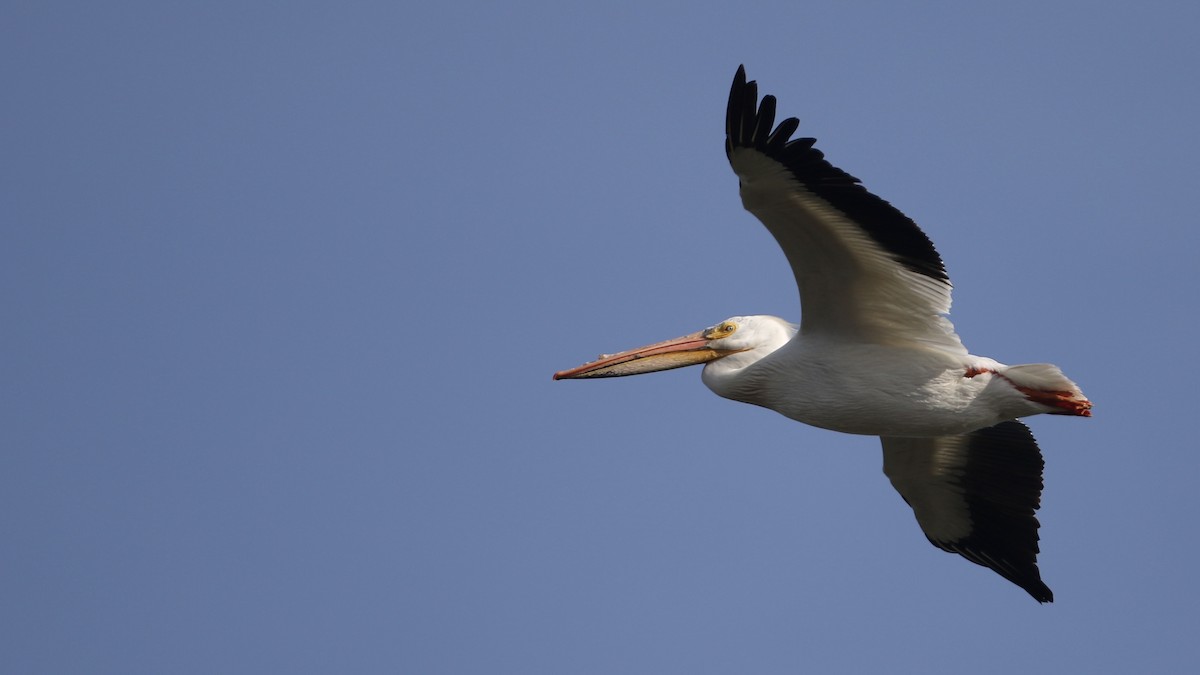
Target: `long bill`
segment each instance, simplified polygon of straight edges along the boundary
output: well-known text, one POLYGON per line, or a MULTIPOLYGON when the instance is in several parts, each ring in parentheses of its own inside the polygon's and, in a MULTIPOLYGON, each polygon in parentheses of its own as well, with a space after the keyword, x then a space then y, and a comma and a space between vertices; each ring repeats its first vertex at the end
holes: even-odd
POLYGON ((614 354, 603 354, 596 360, 571 369, 554 373, 553 380, 626 376, 654 372, 709 362, 734 352, 709 347, 710 340, 706 335, 706 331, 700 331, 691 334, 614 354))

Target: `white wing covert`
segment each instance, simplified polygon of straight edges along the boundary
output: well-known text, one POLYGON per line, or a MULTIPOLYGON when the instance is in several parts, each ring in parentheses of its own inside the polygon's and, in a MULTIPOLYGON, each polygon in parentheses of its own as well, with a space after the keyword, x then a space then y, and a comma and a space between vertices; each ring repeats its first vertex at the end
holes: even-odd
POLYGON ((882 437, 885 474, 904 500, 911 506, 922 530, 933 545, 991 569, 1022 588, 1040 602, 1052 602, 1053 594, 1042 580, 1035 560, 1039 552, 1038 521, 1034 515, 1040 504, 1044 461, 1035 440, 1024 423, 1010 421, 959 436, 920 438, 882 437))
POLYGON ((914 222, 890 204, 866 190, 857 179, 829 163, 811 138, 790 139, 800 124, 796 118, 787 118, 774 128, 776 98, 765 95, 759 105, 756 81, 747 82, 743 66, 734 78, 727 110, 726 153, 739 181, 743 205, 765 225, 782 248, 792 268, 801 297, 802 309, 801 334, 867 343, 897 345, 922 344, 959 354, 967 354, 946 315, 951 305, 951 285, 942 260, 929 239, 914 222))

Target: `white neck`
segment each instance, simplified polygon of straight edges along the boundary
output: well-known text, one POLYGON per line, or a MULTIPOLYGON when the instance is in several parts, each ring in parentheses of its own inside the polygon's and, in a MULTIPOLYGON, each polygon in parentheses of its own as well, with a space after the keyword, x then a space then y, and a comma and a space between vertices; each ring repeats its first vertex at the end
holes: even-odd
MULTIPOLYGON (((743 340, 749 340, 744 349, 706 364, 702 373, 702 382, 716 394, 725 398, 760 405, 753 394, 763 391, 758 380, 771 371, 769 362, 763 360, 790 341, 797 333, 796 326, 779 318, 770 316, 741 317, 744 326, 739 331, 745 330, 748 335, 738 336, 743 340)), ((739 347, 736 343, 729 347, 739 347)))

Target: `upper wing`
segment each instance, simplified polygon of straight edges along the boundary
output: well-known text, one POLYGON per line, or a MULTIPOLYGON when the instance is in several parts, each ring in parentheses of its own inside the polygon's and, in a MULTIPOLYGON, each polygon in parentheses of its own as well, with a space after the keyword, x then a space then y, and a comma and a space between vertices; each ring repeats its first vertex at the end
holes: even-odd
POLYGON ((1030 430, 1020 422, 1008 421, 964 435, 929 438, 882 438, 885 475, 912 509, 922 530, 933 544, 993 570, 1024 589, 1039 602, 1052 602, 1053 593, 1042 581, 1037 564, 1039 523, 1034 515, 1041 501, 1043 458, 1030 430))
POLYGON ((803 305, 801 332, 863 342, 889 344, 926 343, 959 353, 967 353, 945 316, 951 305, 951 285, 939 254, 915 223, 887 202, 867 191, 854 177, 828 163, 812 138, 789 140, 800 124, 796 118, 785 119, 774 130, 775 97, 765 95, 759 107, 756 81, 747 82, 744 67, 740 67, 733 82, 727 110, 726 152, 739 181, 743 205, 763 222, 781 246, 793 270, 803 305))

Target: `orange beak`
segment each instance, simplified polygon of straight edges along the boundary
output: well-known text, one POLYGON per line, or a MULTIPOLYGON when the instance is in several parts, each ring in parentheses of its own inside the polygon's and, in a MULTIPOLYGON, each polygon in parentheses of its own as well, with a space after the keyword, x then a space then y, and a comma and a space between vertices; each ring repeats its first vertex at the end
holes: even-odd
POLYGON ((705 330, 673 339, 610 355, 602 355, 596 360, 571 369, 554 373, 553 380, 628 376, 683 367, 708 362, 732 353, 731 351, 714 349, 709 346, 710 341, 705 335, 705 330))

